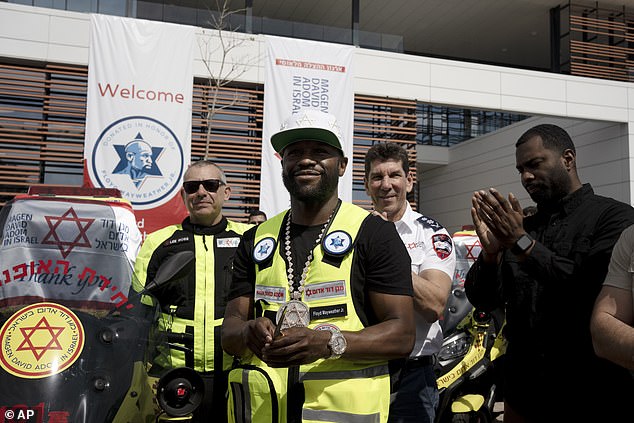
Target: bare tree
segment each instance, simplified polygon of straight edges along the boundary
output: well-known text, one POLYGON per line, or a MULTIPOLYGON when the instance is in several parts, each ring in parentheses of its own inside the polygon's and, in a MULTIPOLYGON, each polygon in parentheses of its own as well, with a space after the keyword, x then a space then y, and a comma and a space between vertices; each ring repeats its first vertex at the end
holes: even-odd
POLYGON ((216 11, 209 10, 210 18, 208 22, 211 34, 209 35, 204 30, 204 36, 197 38, 203 63, 206 69, 208 76, 204 100, 205 109, 202 115, 206 125, 204 160, 208 158, 211 141, 212 128, 214 119, 218 113, 225 109, 233 107, 240 98, 239 90, 234 89, 232 93, 225 87, 247 72, 249 68, 257 63, 258 57, 254 57, 247 54, 240 54, 239 49, 248 41, 253 41, 254 37, 247 37, 238 34, 239 26, 231 27, 231 17, 245 11, 245 9, 230 10, 230 0, 216 0, 216 11))

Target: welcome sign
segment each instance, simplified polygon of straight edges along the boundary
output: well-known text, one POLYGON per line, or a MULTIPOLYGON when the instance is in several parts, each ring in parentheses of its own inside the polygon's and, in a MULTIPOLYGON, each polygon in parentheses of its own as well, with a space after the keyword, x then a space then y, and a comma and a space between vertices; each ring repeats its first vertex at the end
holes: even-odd
POLYGON ((85 151, 85 185, 89 186, 120 189, 123 197, 130 201, 136 213, 138 225, 145 234, 172 223, 180 222, 187 214, 179 193, 186 165, 190 164, 194 33, 193 27, 93 14, 91 18, 91 37, 89 61, 85 151))

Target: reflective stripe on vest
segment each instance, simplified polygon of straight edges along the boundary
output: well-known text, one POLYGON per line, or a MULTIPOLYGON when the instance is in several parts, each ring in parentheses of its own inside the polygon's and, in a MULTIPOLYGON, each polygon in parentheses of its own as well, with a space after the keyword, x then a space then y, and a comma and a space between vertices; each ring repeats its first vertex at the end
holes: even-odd
POLYGON ((227 411, 228 421, 245 423, 258 422, 274 423, 283 422, 285 418, 280 419, 278 404, 279 398, 277 394, 276 384, 264 370, 258 367, 249 365, 244 365, 231 370, 228 378, 229 396, 227 406, 227 411))
POLYGON ((344 379, 349 379, 372 378, 384 375, 389 375, 389 369, 387 365, 379 365, 371 367, 355 370, 349 370, 326 372, 300 372, 300 381, 311 380, 321 380, 344 379))
POLYGON ((336 422, 345 423, 380 423, 381 421, 380 413, 375 413, 367 415, 363 415, 327 410, 319 410, 303 409, 302 414, 302 419, 310 421, 336 422))

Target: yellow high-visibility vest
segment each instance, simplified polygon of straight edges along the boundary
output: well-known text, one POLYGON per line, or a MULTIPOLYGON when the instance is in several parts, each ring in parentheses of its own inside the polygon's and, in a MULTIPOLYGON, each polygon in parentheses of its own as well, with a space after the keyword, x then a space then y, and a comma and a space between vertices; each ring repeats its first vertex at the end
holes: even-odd
MULTIPOLYGON (((299 382, 303 384, 305 394, 302 409, 302 421, 307 422, 386 422, 388 413, 390 389, 387 360, 355 362, 344 357, 337 359, 320 359, 310 364, 299 366, 299 382)), ((310 307, 311 321, 307 327, 318 330, 325 325, 335 325, 342 331, 360 331, 364 326, 355 310, 350 283, 354 252, 354 243, 362 223, 368 216, 368 212, 349 203, 342 203, 322 239, 322 243, 313 250, 314 259, 309 270, 302 299, 310 307), (332 247, 336 244, 350 247, 344 252, 338 252, 332 247)), ((232 370, 229 377, 229 420, 237 422, 285 422, 287 418, 287 396, 288 368, 271 368, 254 356, 245 361, 246 365, 232 370)), ((290 299, 287 278, 285 259, 280 252, 278 236, 286 213, 282 213, 261 224, 255 234, 254 251, 273 239, 276 244, 273 252, 256 267, 255 293, 256 309, 261 309, 265 315, 275 314, 282 304, 290 299)))

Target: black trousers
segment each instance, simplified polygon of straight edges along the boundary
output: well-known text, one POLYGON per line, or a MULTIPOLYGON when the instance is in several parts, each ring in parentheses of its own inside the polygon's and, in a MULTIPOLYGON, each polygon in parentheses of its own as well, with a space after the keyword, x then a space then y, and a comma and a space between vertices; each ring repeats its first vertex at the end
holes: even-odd
POLYGON ((205 374, 200 374, 204 383, 205 392, 202 403, 194 413, 192 423, 206 423, 210 422, 227 423, 227 380, 228 372, 223 372, 218 374, 212 372, 205 374))

